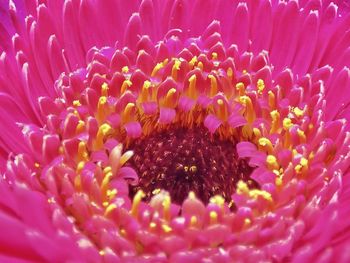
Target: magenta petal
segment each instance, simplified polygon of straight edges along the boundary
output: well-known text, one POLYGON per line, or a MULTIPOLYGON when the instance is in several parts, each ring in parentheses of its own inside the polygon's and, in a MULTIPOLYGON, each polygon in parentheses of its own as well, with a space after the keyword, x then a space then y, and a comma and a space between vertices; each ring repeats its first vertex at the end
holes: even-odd
POLYGON ((139 122, 130 122, 126 124, 125 123, 124 128, 125 128, 128 135, 132 138, 136 138, 140 136, 141 136, 142 131, 141 126, 139 122))
POLYGON ((289 65, 294 55, 296 48, 297 39, 297 35, 295 32, 295 28, 299 28, 300 19, 299 14, 297 1, 291 1, 286 4, 281 2, 281 9, 283 10, 281 16, 277 13, 274 18, 278 19, 278 23, 276 20, 276 32, 272 41, 273 44, 271 50, 271 60, 275 62, 274 64, 278 69, 282 69, 284 65, 289 65), (286 5, 283 8, 282 5, 286 5))
POLYGON ((252 143, 248 142, 239 142, 236 146, 237 152, 240 158, 252 157, 257 151, 257 150, 256 146, 252 143))
POLYGON ((75 2, 71 1, 65 1, 63 11, 63 26, 64 42, 69 59, 69 63, 72 68, 75 69, 84 65, 85 60, 83 47, 79 35, 79 31, 78 20, 74 10, 77 10, 79 8, 75 2))
POLYGON ((217 130, 222 123, 222 121, 218 119, 215 115, 211 114, 210 114, 205 118, 204 122, 204 126, 207 127, 210 132, 213 133, 217 130))
POLYGON ((126 180, 129 184, 133 185, 137 185, 138 183, 138 176, 136 172, 133 168, 129 167, 123 167, 119 170, 118 177, 124 178, 122 179, 126 180))
POLYGON ((272 33, 273 32, 272 27, 272 10, 271 1, 259 1, 259 5, 256 16, 253 16, 252 35, 252 46, 253 52, 259 52, 262 50, 269 50, 272 33), (263 29, 263 33, 261 32, 263 29))
POLYGON ((142 103, 142 107, 144 111, 145 114, 148 115, 155 114, 157 112, 158 108, 158 107, 157 103, 153 102, 144 102, 146 103, 142 103))
POLYGON ((194 100, 187 97, 181 97, 179 101, 179 108, 184 111, 188 111, 192 109, 195 104, 195 101, 194 100))
POLYGON ((28 146, 24 139, 20 127, 15 122, 20 122, 24 123, 27 122, 31 122, 24 116, 26 116, 9 95, 0 92, 0 114, 1 118, 0 127, 0 142, 1 148, 6 151, 4 158, 11 152, 19 153, 28 151, 28 146))
POLYGON ((242 116, 234 113, 229 116, 228 121, 229 125, 233 128, 238 128, 236 127, 244 126, 247 122, 245 118, 242 116))
POLYGON ((301 34, 299 37, 300 39, 297 50, 296 55, 293 62, 296 72, 302 74, 306 73, 312 61, 311 60, 314 54, 316 45, 319 25, 319 15, 315 12, 311 12, 307 17, 302 27, 303 29, 301 34))
POLYGON ((334 81, 331 87, 326 91, 327 101, 327 107, 329 107, 329 110, 325 113, 328 115, 326 115, 328 119, 334 119, 339 111, 339 107, 343 104, 342 103, 346 98, 346 102, 348 100, 349 94, 348 92, 350 84, 350 72, 349 68, 345 67, 339 72, 334 81))
POLYGON ((26 237, 25 232, 26 227, 21 221, 16 218, 12 217, 5 213, 1 211, 0 214, 0 225, 3 232, 0 238, 1 254, 7 255, 9 258, 13 257, 13 261, 7 261, 10 262, 16 262, 17 259, 20 263, 22 259, 26 263, 25 259, 30 260, 30 262, 40 260, 40 256, 36 252, 31 246, 26 237))
POLYGON ((232 28, 231 35, 232 39, 231 42, 237 44, 237 45, 240 51, 245 51, 247 48, 248 43, 249 23, 249 18, 247 4, 245 3, 239 3, 236 9, 232 23, 232 28))
POLYGON ((126 45, 132 50, 136 48, 136 45, 139 39, 139 37, 141 33, 141 20, 139 14, 133 14, 130 18, 130 19, 127 25, 124 38, 125 45, 126 45))
POLYGON ((149 0, 143 0, 140 6, 140 15, 144 30, 146 35, 149 35, 153 40, 158 34, 159 29, 157 26, 158 23, 157 18, 158 18, 155 14, 154 6, 153 1, 149 0))
POLYGON ((171 123, 174 119, 176 115, 176 111, 175 110, 170 108, 164 108, 163 106, 160 110, 159 123, 163 124, 167 124, 171 123))

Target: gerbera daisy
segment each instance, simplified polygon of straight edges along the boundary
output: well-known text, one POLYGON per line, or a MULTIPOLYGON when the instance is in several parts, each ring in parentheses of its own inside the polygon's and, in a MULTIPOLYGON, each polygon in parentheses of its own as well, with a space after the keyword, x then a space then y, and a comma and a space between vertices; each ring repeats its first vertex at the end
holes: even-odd
POLYGON ((315 1, 212 1, 158 0, 128 1, 109 0, 103 1, 81 0, 13 1, 1 2, 0 43, 1 58, 0 69, 0 152, 1 156, 0 201, 0 262, 319 262, 348 262, 350 258, 350 211, 348 207, 350 196, 349 167, 349 105, 350 17, 346 2, 315 1))

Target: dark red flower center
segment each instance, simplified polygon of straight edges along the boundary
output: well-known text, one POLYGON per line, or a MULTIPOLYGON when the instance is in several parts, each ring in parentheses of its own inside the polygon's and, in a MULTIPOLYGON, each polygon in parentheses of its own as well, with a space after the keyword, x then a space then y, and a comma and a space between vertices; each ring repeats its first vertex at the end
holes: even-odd
POLYGON ((201 126, 194 128, 187 128, 174 126, 163 131, 155 132, 148 136, 137 140, 131 143, 130 148, 134 151, 134 155, 127 164, 136 170, 139 176, 139 183, 135 186, 130 186, 130 195, 132 198, 139 189, 143 190, 147 200, 162 189, 169 192, 173 202, 181 204, 188 195, 189 191, 193 191, 204 203, 208 203, 210 198, 216 195, 222 195, 228 203, 229 202, 239 180, 244 180, 251 188, 257 188, 258 184, 249 177, 254 168, 248 165, 247 160, 239 159, 236 150, 236 143, 228 139, 221 139, 218 135, 210 133, 205 127, 201 126))

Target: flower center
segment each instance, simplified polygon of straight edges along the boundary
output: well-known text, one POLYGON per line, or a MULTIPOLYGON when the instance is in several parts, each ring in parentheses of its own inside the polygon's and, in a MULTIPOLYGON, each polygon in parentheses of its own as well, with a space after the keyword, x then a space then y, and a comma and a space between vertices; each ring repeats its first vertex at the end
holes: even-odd
POLYGON ((149 200, 153 195, 158 193, 161 188, 169 192, 173 202, 181 204, 188 195, 189 191, 193 191, 204 203, 208 203, 211 197, 217 195, 223 196, 227 202, 231 202, 231 196, 234 192, 237 184, 239 180, 244 180, 251 188, 257 188, 258 184, 250 178, 253 168, 249 166, 246 160, 238 158, 235 142, 228 139, 221 139, 218 135, 210 133, 205 127, 201 126, 193 128, 186 128, 173 125, 170 129, 159 131, 131 143, 130 148, 134 151, 134 155, 127 164, 131 166, 138 172, 139 178, 139 183, 135 186, 130 186, 130 194, 132 198, 138 190, 142 190, 145 194, 145 198, 149 200))

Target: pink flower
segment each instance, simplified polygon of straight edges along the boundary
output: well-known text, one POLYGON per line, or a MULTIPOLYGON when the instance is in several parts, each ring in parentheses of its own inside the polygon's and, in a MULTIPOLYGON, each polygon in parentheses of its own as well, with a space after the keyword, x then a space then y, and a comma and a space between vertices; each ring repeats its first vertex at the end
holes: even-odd
POLYGON ((349 102, 350 18, 346 1, 338 1, 339 8, 332 1, 216 1, 212 0, 182 1, 59 0, 55 1, 10 1, 0 3, 0 90, 0 169, 3 175, 0 179, 0 262, 290 262, 350 262, 350 231, 349 119, 350 113, 349 102))

